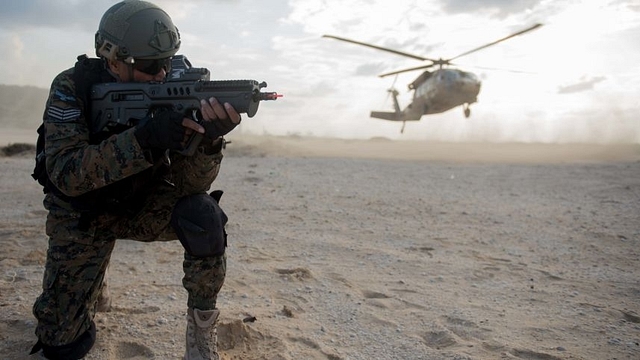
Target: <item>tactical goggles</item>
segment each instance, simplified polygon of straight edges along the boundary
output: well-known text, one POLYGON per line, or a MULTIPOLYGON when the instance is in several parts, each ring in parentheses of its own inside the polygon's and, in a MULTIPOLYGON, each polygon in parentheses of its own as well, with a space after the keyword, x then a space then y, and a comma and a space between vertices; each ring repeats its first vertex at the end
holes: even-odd
POLYGON ((155 75, 159 73, 163 69, 168 73, 171 69, 171 65, 172 57, 162 59, 135 59, 132 65, 134 69, 149 75, 155 75))

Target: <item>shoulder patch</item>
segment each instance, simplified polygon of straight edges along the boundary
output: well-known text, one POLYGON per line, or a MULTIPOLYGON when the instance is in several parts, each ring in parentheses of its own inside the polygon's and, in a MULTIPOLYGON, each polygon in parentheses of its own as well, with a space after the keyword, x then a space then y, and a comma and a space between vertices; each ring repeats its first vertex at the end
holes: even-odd
POLYGON ((76 99, 75 96, 66 94, 59 90, 55 90, 53 97, 54 100, 59 100, 64 102, 75 103, 76 103, 76 99))
POLYGON ((50 106, 47 111, 48 117, 54 122, 69 122, 76 119, 80 117, 81 113, 80 109, 74 108, 69 108, 63 109, 59 107, 55 106, 50 106))

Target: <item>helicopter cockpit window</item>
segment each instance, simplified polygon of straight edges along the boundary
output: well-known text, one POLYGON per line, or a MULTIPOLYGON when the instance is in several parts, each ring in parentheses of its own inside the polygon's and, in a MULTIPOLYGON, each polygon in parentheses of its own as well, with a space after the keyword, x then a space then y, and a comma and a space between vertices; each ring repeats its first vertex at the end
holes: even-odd
POLYGON ((474 74, 469 72, 461 72, 462 77, 465 78, 478 81, 478 77, 474 74))
POLYGON ((422 83, 415 91, 415 95, 421 97, 419 96, 424 96, 422 95, 426 94, 426 90, 427 86, 426 83, 422 83))

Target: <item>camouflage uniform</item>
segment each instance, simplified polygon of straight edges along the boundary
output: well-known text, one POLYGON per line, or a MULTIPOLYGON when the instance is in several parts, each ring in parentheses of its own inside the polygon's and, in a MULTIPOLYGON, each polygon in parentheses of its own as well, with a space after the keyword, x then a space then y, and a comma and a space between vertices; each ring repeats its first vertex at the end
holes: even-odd
MULTIPOLYGON (((201 147, 191 158, 172 152, 167 159, 151 162, 149 158, 162 158, 144 151, 137 142, 132 128, 98 142, 90 136, 82 97, 77 96, 73 75, 74 69, 70 69, 57 76, 52 85, 44 117, 46 166, 50 181, 60 191, 49 191, 45 197, 44 206, 49 212, 46 223, 46 231, 49 241, 42 292, 32 308, 38 322, 36 333, 42 343, 52 346, 60 346, 73 341, 90 328, 106 270, 116 239, 129 239, 148 242, 158 240, 178 239, 169 223, 173 207, 177 200, 186 195, 206 192, 217 175, 222 157, 219 147, 214 149, 201 147), (110 202, 102 201, 114 195, 121 197, 110 202), (92 199, 78 203, 74 200, 84 198, 92 199), (90 197, 104 190, 105 194, 90 197)), ((188 306, 206 310, 215 308, 217 295, 224 281, 226 269, 226 255, 204 258, 193 257, 185 252, 183 266, 184 272, 183 285, 188 293, 188 306)))

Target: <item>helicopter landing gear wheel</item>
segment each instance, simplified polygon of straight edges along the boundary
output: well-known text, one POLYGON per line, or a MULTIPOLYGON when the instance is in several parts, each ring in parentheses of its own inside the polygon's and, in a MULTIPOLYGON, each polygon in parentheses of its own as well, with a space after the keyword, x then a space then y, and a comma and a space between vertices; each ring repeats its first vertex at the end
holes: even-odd
POLYGON ((471 111, 469 107, 469 104, 464 104, 463 106, 464 114, 465 118, 469 118, 471 111))

